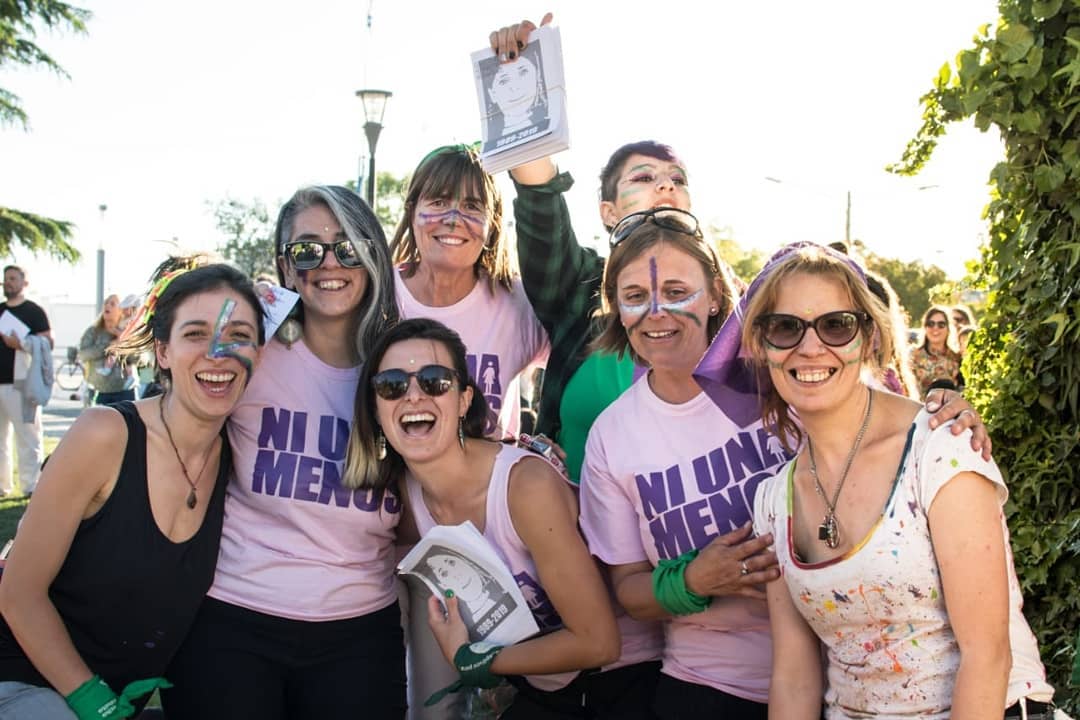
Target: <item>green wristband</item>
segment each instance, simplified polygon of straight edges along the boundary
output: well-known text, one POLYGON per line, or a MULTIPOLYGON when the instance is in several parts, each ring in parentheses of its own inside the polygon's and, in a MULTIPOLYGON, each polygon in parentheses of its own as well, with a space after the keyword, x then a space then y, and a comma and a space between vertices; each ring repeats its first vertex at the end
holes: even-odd
POLYGON ((459 679, 450 685, 432 694, 424 703, 425 707, 435 705, 448 694, 457 692, 466 687, 493 688, 499 684, 500 677, 490 672, 490 666, 503 647, 483 642, 461 644, 454 657, 454 664, 460 675, 459 679))
POLYGON ((95 675, 64 698, 68 705, 77 717, 81 720, 92 720, 129 718, 134 712, 134 708, 128 703, 126 708, 122 707, 123 703, 120 698, 105 682, 100 676, 95 675))
POLYGON ((65 698, 68 705, 80 720, 121 720, 132 717, 136 710, 130 701, 159 688, 168 688, 172 685, 163 678, 153 678, 138 680, 128 684, 118 696, 99 675, 94 675, 65 698))
POLYGON ((702 596, 692 591, 686 586, 685 577, 686 566, 698 555, 698 550, 691 550, 675 558, 660 561, 652 573, 653 591, 659 603, 665 610, 673 615, 687 615, 701 612, 710 606, 712 600, 711 596, 702 596))

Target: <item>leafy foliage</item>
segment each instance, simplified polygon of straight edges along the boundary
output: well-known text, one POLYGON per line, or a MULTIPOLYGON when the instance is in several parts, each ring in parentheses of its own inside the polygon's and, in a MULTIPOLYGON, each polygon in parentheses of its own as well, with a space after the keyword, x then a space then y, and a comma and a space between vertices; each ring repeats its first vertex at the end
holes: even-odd
MULTIPOLYGON (((0 0, 0 67, 11 65, 43 66, 65 77, 66 73, 56 61, 34 42, 39 24, 51 29, 65 28, 78 32, 86 32, 85 24, 91 17, 90 12, 55 0, 0 0)), ((74 227, 70 222, 47 218, 29 212, 0 207, 0 255, 10 255, 13 244, 20 244, 35 254, 43 252, 61 261, 76 262, 81 254, 69 243, 74 227)), ((28 117, 17 95, 0 86, 0 126, 14 125, 28 130, 28 117)))
POLYGON ((35 253, 43 252, 58 260, 74 263, 79 259, 80 253, 68 242, 74 226, 70 223, 0 206, 0 256, 11 255, 11 244, 16 243, 35 253))
POLYGON ((225 238, 225 243, 218 248, 222 255, 234 264, 249 277, 254 278, 262 272, 276 277, 274 262, 276 254, 273 235, 274 227, 264 203, 256 198, 250 204, 234 199, 224 199, 212 206, 216 225, 225 238))
POLYGON ((768 256, 762 251, 756 248, 744 249, 734 238, 734 230, 729 226, 722 227, 710 226, 708 235, 712 238, 714 246, 720 258, 728 263, 738 278, 748 285, 758 273, 768 260, 768 256))
MULTIPOLYGON (((397 176, 385 171, 379 171, 376 175, 375 213, 388 239, 392 237, 403 214, 408 180, 407 176, 397 176)), ((345 185, 356 192, 357 186, 355 180, 349 180, 345 185)), ((366 193, 362 195, 366 201, 366 193)))
POLYGON ((1057 690, 1056 701, 1074 714, 1080 707, 1080 690, 1068 683, 1080 610, 1080 352, 1080 90, 1080 0, 999 0, 1000 17, 993 34, 988 26, 980 28, 971 46, 941 68, 932 90, 923 97, 923 124, 893 171, 912 174, 926 163, 948 124, 971 117, 982 131, 995 125, 1004 140, 1006 159, 991 171, 992 197, 986 212, 990 234, 975 280, 989 292, 981 328, 969 349, 973 361, 964 363, 973 402, 984 417, 995 440, 995 456, 1008 478, 1011 497, 1006 509, 1028 618, 1039 638, 1050 680, 1057 690))
POLYGON ((868 269, 886 278, 912 321, 916 323, 931 304, 930 296, 933 289, 946 281, 946 273, 935 265, 926 266, 919 260, 907 262, 894 258, 886 258, 865 250, 861 254, 868 269))

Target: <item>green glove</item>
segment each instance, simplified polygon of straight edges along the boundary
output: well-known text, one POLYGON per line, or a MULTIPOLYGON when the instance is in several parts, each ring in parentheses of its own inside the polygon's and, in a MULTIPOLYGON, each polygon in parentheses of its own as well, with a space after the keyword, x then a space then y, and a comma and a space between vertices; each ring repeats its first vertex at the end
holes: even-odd
POLYGON ((450 685, 432 694, 424 703, 425 707, 435 705, 448 694, 457 692, 465 687, 492 688, 499 684, 500 678, 490 672, 490 667, 497 655, 504 648, 483 642, 465 643, 456 652, 454 658, 454 664, 460 675, 459 679, 450 685))
POLYGON ((127 685, 118 697, 99 675, 94 675, 65 698, 68 705, 80 720, 121 720, 132 717, 136 711, 130 701, 160 688, 173 687, 165 678, 152 678, 135 681, 127 685))

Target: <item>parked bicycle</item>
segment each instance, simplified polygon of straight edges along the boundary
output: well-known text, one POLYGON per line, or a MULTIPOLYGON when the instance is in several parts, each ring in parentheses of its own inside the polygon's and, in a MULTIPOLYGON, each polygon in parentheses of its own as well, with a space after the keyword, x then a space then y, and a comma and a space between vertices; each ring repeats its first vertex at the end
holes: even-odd
POLYGON ((78 391, 82 386, 86 377, 85 366, 78 360, 78 348, 70 345, 67 349, 67 360, 57 367, 55 373, 55 381, 61 389, 72 392, 78 391))

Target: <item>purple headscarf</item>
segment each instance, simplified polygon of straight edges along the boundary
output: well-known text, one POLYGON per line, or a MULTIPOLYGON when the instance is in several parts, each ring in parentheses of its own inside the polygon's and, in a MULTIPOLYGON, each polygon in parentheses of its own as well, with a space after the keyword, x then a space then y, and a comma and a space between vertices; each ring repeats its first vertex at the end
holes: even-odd
POLYGON ((751 299, 780 263, 796 252, 806 248, 815 248, 836 259, 844 260, 865 283, 865 274, 861 267, 848 256, 811 242, 798 242, 786 246, 775 253, 754 279, 716 335, 692 375, 700 387, 732 421, 745 427, 761 416, 761 395, 769 389, 769 378, 758 371, 742 344, 743 319, 751 299))

